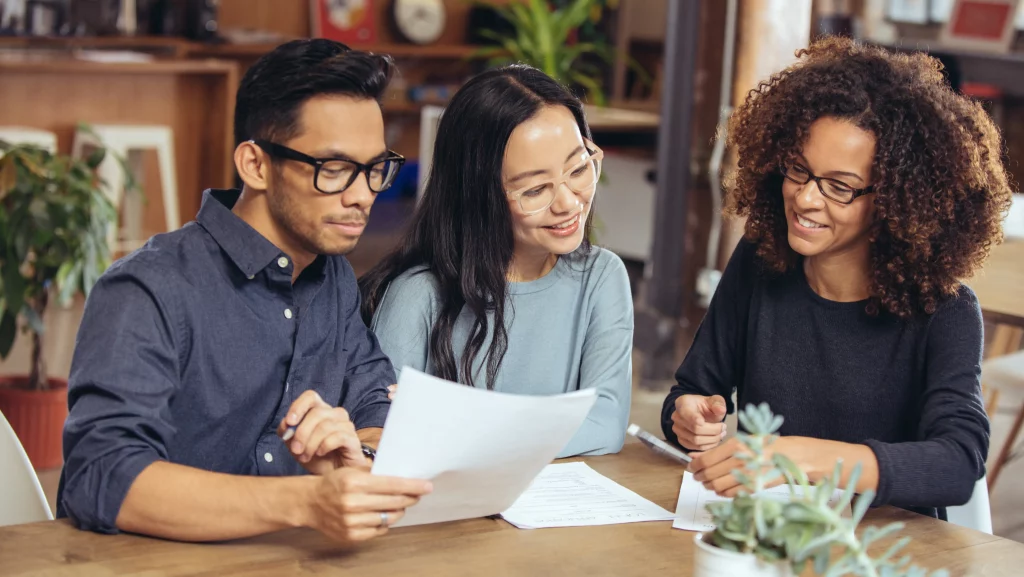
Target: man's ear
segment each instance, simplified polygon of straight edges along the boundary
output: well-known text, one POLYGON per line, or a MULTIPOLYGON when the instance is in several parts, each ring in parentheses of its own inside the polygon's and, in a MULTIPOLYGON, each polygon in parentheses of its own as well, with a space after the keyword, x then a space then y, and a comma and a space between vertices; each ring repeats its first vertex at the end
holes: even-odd
POLYGON ((261 148, 251 141, 244 141, 236 147, 233 158, 236 168, 241 179, 248 188, 262 191, 268 188, 272 168, 269 161, 269 157, 261 148))

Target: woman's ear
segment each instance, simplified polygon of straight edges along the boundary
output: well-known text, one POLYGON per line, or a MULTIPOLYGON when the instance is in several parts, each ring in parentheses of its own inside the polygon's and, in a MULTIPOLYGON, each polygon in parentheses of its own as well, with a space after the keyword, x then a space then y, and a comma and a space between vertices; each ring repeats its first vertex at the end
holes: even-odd
POLYGON ((248 188, 262 191, 268 188, 271 167, 269 163, 269 158, 263 150, 252 141, 244 141, 236 147, 233 158, 236 168, 241 179, 248 188))

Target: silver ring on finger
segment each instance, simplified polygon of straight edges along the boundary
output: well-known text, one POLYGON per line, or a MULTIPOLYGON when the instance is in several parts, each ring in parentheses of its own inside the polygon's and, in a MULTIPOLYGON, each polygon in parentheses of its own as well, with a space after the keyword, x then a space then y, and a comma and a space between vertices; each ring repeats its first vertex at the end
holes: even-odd
POLYGON ((389 517, 387 512, 380 512, 380 523, 378 527, 379 529, 383 529, 388 527, 389 523, 389 517))

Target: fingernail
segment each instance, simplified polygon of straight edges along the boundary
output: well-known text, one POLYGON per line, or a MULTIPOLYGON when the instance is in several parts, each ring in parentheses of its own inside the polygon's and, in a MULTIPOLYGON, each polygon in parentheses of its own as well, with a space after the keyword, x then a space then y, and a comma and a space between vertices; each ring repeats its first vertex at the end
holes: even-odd
POLYGON ((288 415, 288 422, 289 424, 294 425, 298 423, 298 415, 294 413, 288 415))
POLYGON ((425 489, 428 493, 433 491, 433 486, 431 482, 427 482, 425 486, 425 489))
POLYGON ((291 445, 293 453, 298 454, 302 453, 303 449, 303 446, 301 442, 296 441, 291 445))

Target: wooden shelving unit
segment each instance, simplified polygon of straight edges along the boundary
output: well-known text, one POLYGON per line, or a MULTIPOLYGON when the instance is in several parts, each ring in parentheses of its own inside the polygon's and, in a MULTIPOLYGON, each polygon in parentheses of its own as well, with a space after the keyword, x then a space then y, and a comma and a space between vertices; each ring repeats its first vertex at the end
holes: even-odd
MULTIPOLYGON (((69 50, 82 49, 129 50, 149 52, 167 52, 176 57, 197 57, 235 59, 257 58, 288 40, 272 43, 232 44, 203 43, 175 37, 141 36, 137 37, 0 37, 0 49, 38 49, 69 50)), ((396 58, 419 58, 445 60, 469 59, 481 47, 468 45, 422 45, 394 43, 379 43, 381 44, 354 45, 353 48, 366 51, 389 54, 396 58)))
MULTIPOLYGON (((396 58, 462 59, 470 58, 479 47, 464 45, 428 45, 424 46, 408 44, 372 44, 370 45, 353 45, 352 48, 370 52, 389 54, 396 58)), ((248 57, 258 57, 276 47, 280 43, 236 44, 204 44, 194 43, 190 50, 190 55, 194 56, 227 58, 248 57)))
POLYGON ((70 50, 86 49, 109 50, 122 50, 161 54, 171 57, 186 58, 194 43, 186 39, 177 37, 141 36, 139 37, 0 37, 0 49, 13 50, 70 50))

